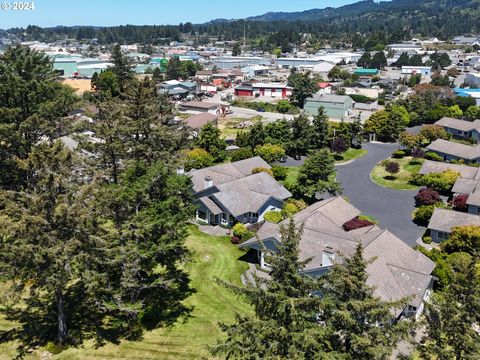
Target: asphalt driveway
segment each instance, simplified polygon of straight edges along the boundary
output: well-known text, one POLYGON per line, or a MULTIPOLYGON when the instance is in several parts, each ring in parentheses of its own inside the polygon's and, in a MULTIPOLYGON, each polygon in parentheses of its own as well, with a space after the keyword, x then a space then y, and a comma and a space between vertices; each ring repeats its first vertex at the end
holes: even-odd
POLYGON ((368 150, 368 154, 348 164, 337 166, 337 178, 344 188, 343 195, 347 197, 353 205, 365 214, 372 216, 379 221, 381 228, 387 229, 412 247, 416 245, 416 241, 423 233, 425 229, 414 224, 411 220, 411 215, 414 210, 414 197, 417 192, 416 190, 402 191, 384 188, 373 183, 370 178, 370 174, 372 170, 378 162, 389 157, 398 148, 398 144, 369 143, 364 143, 363 148, 368 150))

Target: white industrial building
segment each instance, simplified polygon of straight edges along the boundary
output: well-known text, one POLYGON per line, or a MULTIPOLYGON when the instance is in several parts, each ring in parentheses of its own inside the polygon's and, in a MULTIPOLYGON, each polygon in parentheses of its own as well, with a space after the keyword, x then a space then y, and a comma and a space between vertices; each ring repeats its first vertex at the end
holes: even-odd
POLYGON ((432 68, 427 66, 402 66, 401 74, 405 75, 420 74, 420 75, 425 76, 430 76, 432 72, 432 68))

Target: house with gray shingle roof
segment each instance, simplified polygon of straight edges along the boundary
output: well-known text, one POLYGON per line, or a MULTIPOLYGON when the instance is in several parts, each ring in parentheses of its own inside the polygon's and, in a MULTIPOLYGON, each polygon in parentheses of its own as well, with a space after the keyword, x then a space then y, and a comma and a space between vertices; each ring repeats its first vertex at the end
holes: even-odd
POLYGON ((183 122, 185 125, 187 127, 194 130, 198 130, 200 129, 209 123, 213 123, 216 127, 218 123, 218 116, 207 112, 204 113, 199 113, 191 116, 184 120, 183 122))
POLYGON ((436 208, 433 213, 428 225, 433 242, 434 241, 438 243, 448 239, 453 227, 457 226, 461 226, 474 225, 480 226, 480 216, 468 213, 451 210, 446 209, 436 208))
POLYGON ((423 164, 419 172, 420 174, 439 173, 449 170, 456 172, 460 174, 451 190, 455 197, 456 196, 461 194, 468 195, 466 203, 468 207, 468 213, 480 215, 480 168, 466 165, 444 163, 426 160, 423 164))
MULTIPOLYGON (((432 280, 431 274, 435 266, 433 262, 421 253, 411 248, 401 240, 387 230, 383 230, 375 225, 365 227, 348 232, 344 230, 343 225, 350 220, 360 215, 360 211, 341 197, 334 197, 314 204, 296 214, 293 219, 298 226, 303 224, 303 233, 299 245, 299 261, 305 261, 311 259, 301 271, 305 275, 318 277, 329 271, 334 264, 342 262, 342 256, 351 256, 359 244, 363 245, 365 258, 373 260, 366 269, 368 275, 367 284, 375 288, 374 295, 384 300, 397 300, 407 297, 411 298, 408 304, 404 309, 393 310, 397 318, 402 315, 409 316, 419 316, 423 309, 423 303, 430 295, 432 280)), ((261 268, 268 269, 268 255, 275 252, 276 246, 281 243, 280 228, 281 224, 265 223, 255 237, 243 243, 239 247, 254 249, 257 253, 261 268)))
POLYGON ((436 122, 435 124, 444 128, 446 132, 450 134, 454 137, 464 139, 473 139, 477 144, 480 140, 480 120, 470 121, 452 118, 444 117, 436 122))
POLYGON ((467 145, 446 140, 441 139, 437 139, 428 146, 427 145, 427 150, 437 153, 440 156, 445 160, 463 160, 467 163, 475 163, 480 162, 480 145, 474 146, 467 145))
POLYGON ((272 168, 262 158, 258 157, 251 158, 231 163, 223 164, 197 170, 191 170, 188 174, 192 180, 195 195, 198 201, 197 220, 203 221, 213 225, 232 225, 237 222, 244 223, 255 223, 263 220, 266 212, 271 211, 280 211, 285 200, 293 195, 271 176, 264 172, 252 173, 255 168, 272 168))
POLYGON ((461 178, 470 179, 480 179, 479 168, 466 165, 459 164, 455 164, 433 161, 429 160, 425 160, 419 172, 419 173, 423 175, 433 173, 442 173, 448 170, 454 171, 459 173, 461 178))

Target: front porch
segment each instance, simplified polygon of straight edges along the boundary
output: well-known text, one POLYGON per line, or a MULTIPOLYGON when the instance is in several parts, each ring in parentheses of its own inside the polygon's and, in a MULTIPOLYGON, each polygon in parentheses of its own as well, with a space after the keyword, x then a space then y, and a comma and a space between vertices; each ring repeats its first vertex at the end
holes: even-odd
POLYGON ((216 214, 207 209, 199 209, 196 213, 196 221, 200 223, 205 223, 214 226, 218 225, 225 226, 229 227, 234 225, 237 219, 230 214, 223 212, 216 214))

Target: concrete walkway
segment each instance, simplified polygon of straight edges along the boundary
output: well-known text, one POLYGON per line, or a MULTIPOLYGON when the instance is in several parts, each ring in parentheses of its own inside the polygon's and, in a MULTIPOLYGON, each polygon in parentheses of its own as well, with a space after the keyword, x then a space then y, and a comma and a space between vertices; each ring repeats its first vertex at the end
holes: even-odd
POLYGON ((267 272, 263 271, 257 269, 255 264, 253 263, 248 263, 249 268, 246 272, 241 275, 241 280, 243 285, 252 284, 252 285, 256 285, 256 280, 255 282, 254 273, 258 278, 263 279, 270 279, 270 275, 267 272))
POLYGON ((200 231, 209 235, 214 236, 228 236, 227 231, 228 233, 228 229, 223 228, 219 226, 203 225, 201 225, 197 224, 200 231))
POLYGON ((362 146, 369 152, 364 156, 347 165, 337 166, 337 179, 342 185, 344 190, 343 195, 347 197, 351 203, 366 215, 372 216, 379 221, 381 228, 387 229, 412 247, 416 245, 416 241, 423 233, 425 229, 414 224, 411 219, 411 215, 414 210, 414 197, 418 191, 414 190, 404 191, 385 188, 375 184, 370 178, 370 174, 372 170, 378 162, 389 157, 399 146, 395 144, 373 143, 367 143, 362 146))

